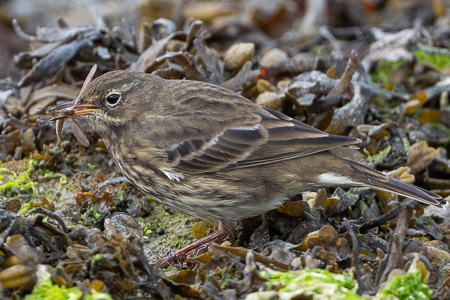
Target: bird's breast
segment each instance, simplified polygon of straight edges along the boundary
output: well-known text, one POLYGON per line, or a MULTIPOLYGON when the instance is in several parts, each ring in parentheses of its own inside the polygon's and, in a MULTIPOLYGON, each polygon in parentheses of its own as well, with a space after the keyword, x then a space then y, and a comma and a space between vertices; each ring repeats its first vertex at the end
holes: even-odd
POLYGON ((183 177, 182 175, 167 169, 162 170, 160 169, 161 161, 151 148, 135 146, 129 141, 125 142, 118 139, 117 142, 107 145, 109 151, 116 165, 124 176, 131 182, 146 193, 153 191, 165 191, 171 187, 171 181, 177 179, 178 181, 183 177))

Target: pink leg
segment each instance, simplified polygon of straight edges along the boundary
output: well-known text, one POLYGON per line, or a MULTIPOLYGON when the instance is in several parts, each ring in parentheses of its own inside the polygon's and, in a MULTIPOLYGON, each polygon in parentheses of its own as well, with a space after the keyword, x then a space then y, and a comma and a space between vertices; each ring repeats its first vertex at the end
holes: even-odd
POLYGON ((153 264, 154 267, 158 267, 163 268, 168 266, 174 263, 178 259, 182 260, 191 255, 198 255, 205 252, 209 246, 213 242, 219 242, 223 240, 228 234, 224 232, 219 230, 202 238, 183 248, 172 253, 168 256, 164 258, 160 261, 153 264))

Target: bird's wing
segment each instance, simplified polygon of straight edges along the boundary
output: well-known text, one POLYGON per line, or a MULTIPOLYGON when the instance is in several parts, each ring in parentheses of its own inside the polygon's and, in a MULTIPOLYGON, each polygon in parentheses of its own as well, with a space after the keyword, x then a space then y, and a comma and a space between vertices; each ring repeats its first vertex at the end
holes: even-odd
POLYGON ((330 135, 315 128, 285 115, 281 113, 267 108, 263 108, 264 112, 260 123, 268 133, 268 140, 263 144, 250 156, 245 160, 238 163, 230 167, 238 168, 251 167, 293 159, 336 148, 354 145, 362 142, 358 139, 353 137, 330 135))
MULTIPOLYGON (((245 116, 245 120, 233 118, 233 114, 229 115, 225 124, 223 118, 218 117, 217 122, 220 126, 209 126, 207 130, 202 130, 193 134, 186 134, 185 139, 165 145, 163 149, 167 156, 167 161, 173 170, 190 174, 199 174, 221 170, 225 171, 237 168, 248 168, 297 158, 326 150, 359 143, 359 139, 348 137, 330 135, 294 119, 288 117, 281 113, 265 108, 257 107, 252 105, 253 111, 248 111, 245 116)), ((208 120, 214 118, 214 114, 207 115, 208 120)), ((187 121, 185 114, 182 120, 187 121)), ((191 118, 196 118, 194 113, 191 118)))

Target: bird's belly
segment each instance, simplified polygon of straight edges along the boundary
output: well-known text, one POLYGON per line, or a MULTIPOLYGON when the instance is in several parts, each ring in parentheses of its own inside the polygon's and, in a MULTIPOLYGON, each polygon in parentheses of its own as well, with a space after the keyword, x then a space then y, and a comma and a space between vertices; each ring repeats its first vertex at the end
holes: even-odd
POLYGON ((135 186, 153 199, 166 206, 176 211, 184 213, 203 220, 218 221, 222 223, 232 223, 239 219, 261 214, 279 206, 282 196, 269 195, 258 190, 253 191, 246 189, 246 185, 236 184, 227 179, 221 178, 220 179, 207 176, 188 176, 184 178, 175 180, 161 175, 149 170, 142 174, 126 165, 120 160, 115 160, 116 164, 124 176, 135 186))

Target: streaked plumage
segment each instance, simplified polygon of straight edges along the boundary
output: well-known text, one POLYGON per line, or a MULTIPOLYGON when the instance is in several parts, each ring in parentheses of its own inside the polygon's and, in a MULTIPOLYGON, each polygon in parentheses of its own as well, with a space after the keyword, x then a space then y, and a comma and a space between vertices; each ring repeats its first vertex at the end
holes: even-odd
MULTIPOLYGON (((316 188, 334 186, 367 186, 400 194, 425 203, 441 206, 446 200, 433 193, 388 177, 379 172, 352 161, 341 158, 332 153, 333 149, 354 145, 360 142, 357 138, 330 135, 289 117, 279 112, 261 107, 233 92, 214 85, 194 81, 166 80, 148 74, 114 70, 90 82, 78 105, 78 111, 89 110, 89 114, 79 113, 104 140, 116 164, 130 181, 156 200, 174 209, 199 218, 222 222, 225 226, 234 224, 235 220, 263 213, 276 207, 290 196, 316 188)), ((55 108, 61 109, 68 105, 55 108)))

